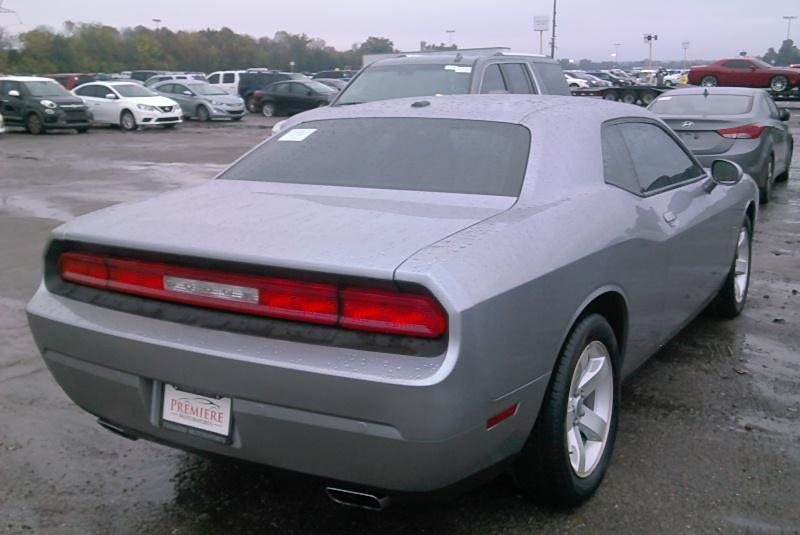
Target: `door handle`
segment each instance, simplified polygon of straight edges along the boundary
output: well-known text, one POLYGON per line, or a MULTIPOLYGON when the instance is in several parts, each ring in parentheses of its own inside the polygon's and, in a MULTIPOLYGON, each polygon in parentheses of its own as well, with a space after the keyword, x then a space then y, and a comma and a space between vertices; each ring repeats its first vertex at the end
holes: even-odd
POLYGON ((677 217, 673 212, 669 211, 668 211, 663 214, 663 218, 666 222, 670 224, 674 223, 677 219, 677 217))

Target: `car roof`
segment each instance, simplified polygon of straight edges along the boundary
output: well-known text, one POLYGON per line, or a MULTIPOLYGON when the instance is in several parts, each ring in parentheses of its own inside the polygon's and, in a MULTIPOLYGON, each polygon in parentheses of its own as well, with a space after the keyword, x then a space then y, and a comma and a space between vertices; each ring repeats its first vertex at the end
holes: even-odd
POLYGON ((55 82, 54 78, 35 76, 16 76, 10 75, 12 76, 0 76, 0 80, 9 81, 27 82, 36 81, 51 81, 55 82))
POLYGON ((81 84, 79 87, 91 85, 105 85, 109 86, 126 85, 134 85, 141 86, 141 84, 134 81, 120 80, 110 80, 106 81, 102 80, 97 80, 81 84))
POLYGON ((764 92, 764 89, 740 87, 686 87, 672 90, 664 94, 670 96, 703 94, 707 91, 709 95, 730 95, 751 96, 755 96, 764 92))
POLYGON ((353 106, 338 106, 317 108, 303 114, 305 121, 352 118, 371 118, 380 117, 458 119, 523 124, 529 124, 552 114, 558 115, 553 120, 562 125, 578 124, 598 120, 603 121, 619 117, 656 117, 650 112, 638 107, 596 99, 581 99, 570 96, 536 95, 447 95, 436 97, 417 97, 376 101, 353 106), (423 102, 428 104, 414 104, 423 102))

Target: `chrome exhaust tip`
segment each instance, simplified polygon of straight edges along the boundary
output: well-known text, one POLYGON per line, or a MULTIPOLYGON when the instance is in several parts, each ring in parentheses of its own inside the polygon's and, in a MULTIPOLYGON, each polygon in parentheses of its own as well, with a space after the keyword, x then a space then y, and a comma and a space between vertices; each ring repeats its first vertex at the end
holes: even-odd
POLYGON ((328 497, 335 503, 340 505, 375 511, 381 511, 387 508, 391 502, 390 496, 378 496, 373 494, 334 487, 326 487, 325 491, 328 497))

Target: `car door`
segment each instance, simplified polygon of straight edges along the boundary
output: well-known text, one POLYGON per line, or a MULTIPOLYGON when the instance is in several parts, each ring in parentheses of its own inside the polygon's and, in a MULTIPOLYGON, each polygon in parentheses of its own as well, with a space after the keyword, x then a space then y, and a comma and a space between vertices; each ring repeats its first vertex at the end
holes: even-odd
POLYGON ((188 116, 193 116, 195 111, 194 100, 195 97, 188 87, 183 84, 176 83, 169 85, 171 94, 170 97, 177 101, 181 107, 183 115, 188 116))
POLYGON ((766 122, 773 140, 773 152, 775 156, 774 167, 774 171, 775 175, 782 173, 787 167, 789 163, 791 154, 792 147, 790 142, 791 134, 787 123, 781 120, 780 111, 770 96, 766 93, 760 92, 761 93, 757 98, 757 102, 769 117, 766 122))
POLYGON ((121 111, 119 99, 115 92, 108 86, 99 84, 93 86, 94 100, 93 114, 98 122, 113 124, 119 121, 121 111), (113 95, 115 98, 107 98, 107 95, 113 95))
POLYGON ((221 80, 221 87, 227 92, 233 94, 237 94, 237 86, 236 73, 232 72, 223 72, 221 80))
POLYGON ((2 87, 0 94, 0 107, 4 120, 8 124, 23 124, 24 114, 24 102, 22 97, 24 94, 21 82, 7 80, 0 83, 2 87), (16 91, 20 96, 13 96, 8 93, 16 91))
POLYGON ((720 81, 721 85, 730 86, 753 87, 758 87, 754 69, 754 65, 748 60, 735 59, 724 62, 724 67, 720 81))
POLYGON ((660 217, 659 225, 665 232, 664 247, 667 272, 661 279, 653 281, 653 295, 658 295, 663 313, 663 325, 669 337, 707 304, 721 286, 731 267, 735 245, 743 215, 737 201, 728 195, 729 187, 715 187, 709 194, 704 187, 708 175, 668 128, 655 121, 632 120, 620 123, 618 127, 630 154, 632 163, 641 188, 641 195, 649 200, 653 209, 660 217))
POLYGON ((95 91, 97 86, 93 85, 85 85, 77 88, 74 92, 74 94, 80 97, 84 102, 91 113, 93 118, 93 121, 97 123, 102 123, 107 122, 102 117, 102 113, 99 107, 99 99, 98 97, 99 91, 95 91))

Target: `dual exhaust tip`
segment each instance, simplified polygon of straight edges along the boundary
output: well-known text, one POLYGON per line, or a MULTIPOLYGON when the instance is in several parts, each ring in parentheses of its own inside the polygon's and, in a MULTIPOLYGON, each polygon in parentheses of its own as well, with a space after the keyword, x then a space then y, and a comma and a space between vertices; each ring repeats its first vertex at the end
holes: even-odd
MULTIPOLYGON (((327 496, 334 502, 340 505, 374 511, 381 511, 387 508, 391 502, 390 496, 382 496, 370 493, 328 486, 325 489, 327 496)), ((125 429, 99 417, 97 423, 107 430, 115 434, 134 441, 139 438, 130 433, 125 429)))
POLYGON ((326 487, 325 491, 328 497, 334 502, 340 505, 374 511, 381 511, 387 508, 391 502, 390 496, 381 496, 369 493, 333 487, 326 487))

